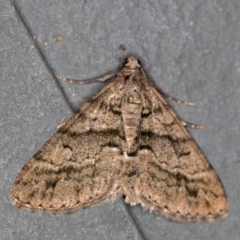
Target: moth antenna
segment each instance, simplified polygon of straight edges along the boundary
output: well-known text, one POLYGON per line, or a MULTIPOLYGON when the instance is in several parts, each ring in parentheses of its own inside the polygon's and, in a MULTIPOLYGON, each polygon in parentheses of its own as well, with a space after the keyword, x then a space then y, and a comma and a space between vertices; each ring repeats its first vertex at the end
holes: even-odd
POLYGON ((198 129, 204 129, 204 126, 200 125, 187 122, 181 120, 182 124, 186 127, 188 127, 198 129))
MULTIPOLYGON (((172 97, 168 94, 162 90, 163 89, 157 87, 157 89, 166 99, 177 102, 177 103, 182 104, 193 106, 195 104, 192 102, 179 100, 179 99, 172 97)), ((141 66, 141 71, 145 78, 147 80, 146 76, 141 66)))
POLYGON ((176 98, 172 97, 161 89, 159 88, 158 87, 159 92, 167 99, 178 103, 178 104, 182 104, 192 106, 195 104, 193 102, 185 101, 180 100, 176 98))
POLYGON ((99 77, 83 80, 77 80, 71 79, 61 76, 57 75, 59 76, 56 77, 64 81, 74 84, 86 84, 94 82, 103 82, 108 80, 113 77, 117 75, 118 73, 114 72, 116 73, 110 73, 105 75, 101 77, 99 77))

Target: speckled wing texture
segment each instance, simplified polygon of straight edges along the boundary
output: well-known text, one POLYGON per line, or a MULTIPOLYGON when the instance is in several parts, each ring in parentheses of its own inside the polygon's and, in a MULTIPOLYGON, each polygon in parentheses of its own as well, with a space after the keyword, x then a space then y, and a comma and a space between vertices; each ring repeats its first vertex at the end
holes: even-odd
MULTIPOLYGON (((112 90, 117 87, 118 82, 112 82, 94 96, 46 142, 44 146, 33 156, 20 172, 13 186, 11 197, 12 203, 16 205, 33 211, 60 212, 72 212, 79 208, 85 208, 100 203, 108 198, 114 181, 118 173, 116 162, 118 155, 120 155, 118 129, 120 124, 121 114, 113 114, 112 103, 114 98, 112 90)), ((116 105, 114 105, 116 113, 118 110, 116 105)))
POLYGON ((14 184, 11 195, 12 204, 34 211, 56 212, 64 212, 68 213, 95 205, 108 200, 114 200, 121 195, 125 195, 125 201, 132 205, 141 204, 143 208, 161 214, 173 220, 189 222, 202 221, 209 221, 226 216, 228 209, 226 195, 222 183, 208 161, 189 134, 182 123, 171 109, 152 82, 148 81, 138 60, 134 57, 130 56, 116 78, 95 95, 69 120, 62 126, 28 162, 20 172, 14 184))
POLYGON ((181 122, 162 97, 156 90, 152 88, 150 93, 145 94, 146 107, 149 111, 149 115, 142 118, 140 147, 139 154, 139 169, 137 182, 135 186, 135 191, 139 197, 143 207, 151 210, 157 213, 161 213, 172 220, 188 222, 203 221, 210 221, 227 215, 227 201, 225 192, 221 182, 217 175, 204 155, 198 147, 181 122))

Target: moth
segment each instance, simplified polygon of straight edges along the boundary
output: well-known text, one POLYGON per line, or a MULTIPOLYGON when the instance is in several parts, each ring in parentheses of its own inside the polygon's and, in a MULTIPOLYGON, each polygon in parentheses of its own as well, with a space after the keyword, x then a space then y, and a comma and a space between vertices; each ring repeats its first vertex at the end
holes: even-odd
POLYGON ((223 186, 218 176, 185 127, 189 125, 180 120, 167 103, 165 98, 176 100, 157 89, 152 82, 148 80, 140 63, 134 56, 129 56, 121 70, 117 73, 108 75, 100 80, 113 79, 108 84, 92 97, 65 123, 58 130, 26 164, 17 176, 11 192, 11 202, 16 206, 33 211, 41 211, 53 213, 71 213, 78 209, 84 209, 105 201, 112 201, 121 196, 125 196, 125 201, 132 205, 141 204, 143 208, 164 216, 172 220, 186 222, 209 221, 226 216, 228 211, 227 200, 223 186))

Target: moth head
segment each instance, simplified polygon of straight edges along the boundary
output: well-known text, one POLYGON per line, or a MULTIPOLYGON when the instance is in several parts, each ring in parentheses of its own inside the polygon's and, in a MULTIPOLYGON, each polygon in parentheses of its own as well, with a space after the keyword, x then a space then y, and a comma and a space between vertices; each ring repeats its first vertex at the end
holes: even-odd
POLYGON ((133 56, 129 56, 126 61, 125 67, 129 68, 131 70, 135 70, 139 68, 141 68, 139 60, 137 59, 133 56))

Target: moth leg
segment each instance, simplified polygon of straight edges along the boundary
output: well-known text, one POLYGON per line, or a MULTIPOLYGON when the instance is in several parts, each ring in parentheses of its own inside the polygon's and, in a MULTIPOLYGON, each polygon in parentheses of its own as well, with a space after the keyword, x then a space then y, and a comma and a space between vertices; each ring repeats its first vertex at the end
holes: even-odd
POLYGON ((195 104, 193 102, 183 101, 176 98, 172 97, 161 89, 158 89, 161 94, 166 98, 169 100, 175 101, 176 102, 180 104, 190 105, 191 106, 195 104))
POLYGON ((119 73, 114 72, 116 73, 110 73, 105 75, 101 77, 98 77, 85 80, 78 80, 70 79, 62 76, 58 76, 56 77, 64 81, 75 84, 84 84, 94 82, 103 82, 113 77, 114 76, 115 76, 119 73))
POLYGON ((204 126, 191 123, 187 122, 181 120, 182 124, 186 127, 194 128, 199 129, 204 129, 204 126))

